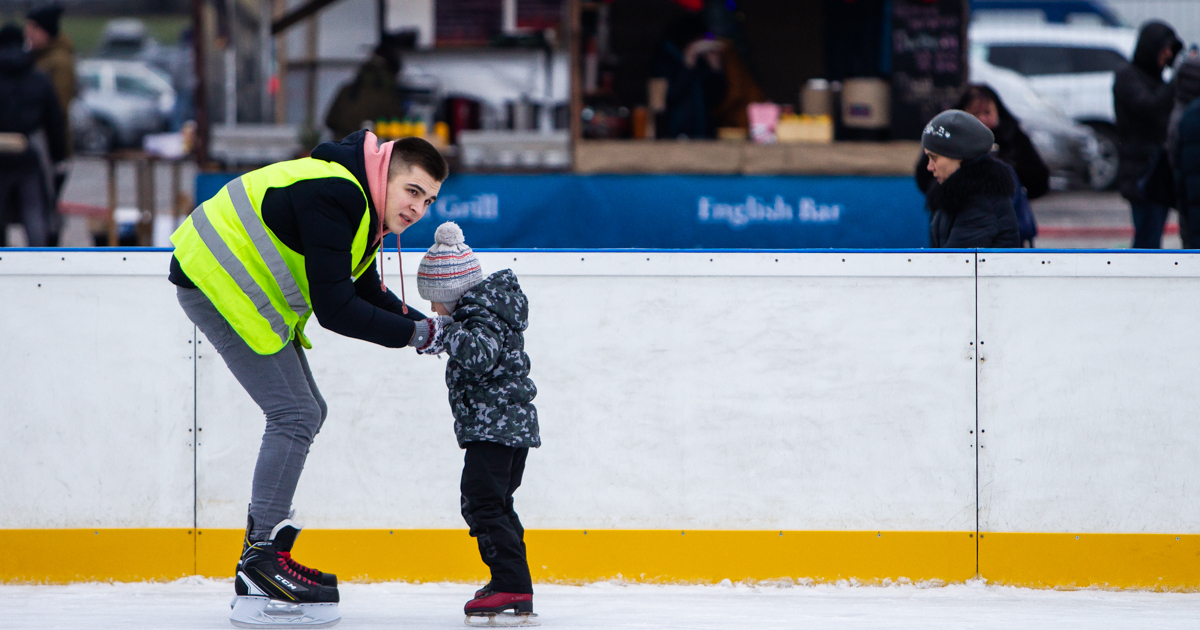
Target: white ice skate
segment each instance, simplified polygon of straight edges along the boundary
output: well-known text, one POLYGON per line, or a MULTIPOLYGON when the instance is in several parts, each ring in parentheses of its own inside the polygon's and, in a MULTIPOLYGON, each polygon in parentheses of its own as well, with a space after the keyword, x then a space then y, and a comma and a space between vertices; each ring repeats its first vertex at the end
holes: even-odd
POLYGON ((540 626, 536 613, 524 613, 502 612, 500 613, 474 613, 466 615, 465 625, 471 627, 527 627, 540 626))
POLYGON ((233 599, 230 620, 233 626, 240 628, 278 628, 282 629, 299 628, 329 628, 339 623, 341 616, 337 603, 294 604, 259 596, 238 596, 233 599))

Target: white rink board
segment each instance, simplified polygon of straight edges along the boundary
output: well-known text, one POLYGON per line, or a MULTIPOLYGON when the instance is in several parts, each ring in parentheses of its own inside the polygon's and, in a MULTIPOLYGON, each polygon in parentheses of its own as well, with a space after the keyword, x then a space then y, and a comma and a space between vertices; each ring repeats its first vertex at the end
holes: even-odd
POLYGON ((53 254, 0 250, 0 444, 0 528, 74 528, 193 527, 193 372, 192 345, 194 328, 179 308, 172 291, 162 285, 169 254, 123 254, 62 251, 53 254), (154 277, 144 275, 150 258, 154 259, 154 277))
MULTIPOLYGON (((1194 357, 1200 355, 1200 256, 1175 253, 995 253, 928 253, 484 252, 485 271, 513 267, 531 300, 530 352, 545 446, 533 452, 520 498, 522 519, 532 528, 639 528, 970 531, 974 529, 976 392, 983 440, 978 451, 981 531, 1018 532, 1199 533, 1200 508, 1187 490, 1200 468, 1194 357), (985 353, 977 365, 973 352, 976 322, 985 353)), ((202 338, 197 360, 189 343, 194 333, 165 278, 169 251, 2 251, 0 260, 0 528, 50 528, 243 527, 262 415, 202 338)), ((312 450, 296 501, 300 520, 317 528, 461 528, 457 487, 462 458, 453 437, 443 377, 444 361, 331 335, 314 324, 309 359, 332 412, 312 450)), ((405 254, 408 296, 421 308, 413 280, 420 254, 405 254)), ((398 284, 393 254, 386 276, 398 284)))
POLYGON ((980 368, 980 427, 984 430, 980 460, 980 531, 1074 533, 1078 532, 1200 534, 1200 503, 1194 499, 1200 464, 1198 361, 1200 350, 1200 255, 1167 252, 1152 254, 1089 253, 1081 254, 980 254, 979 312, 982 353, 980 368))
MULTIPOLYGON (((530 528, 616 528, 969 530, 974 528, 974 455, 967 432, 974 427, 972 358, 974 281, 970 254, 798 254, 588 253, 481 253, 485 273, 513 267, 531 301, 531 324, 526 336, 545 446, 532 452, 520 498, 522 520, 530 528)), ((331 413, 309 456, 295 505, 306 526, 326 528, 462 528, 457 497, 462 454, 455 444, 444 382, 444 361, 335 336, 313 326, 309 360, 331 413)), ((199 527, 242 527, 262 416, 222 364, 201 348, 198 373, 199 527)), ((412 277, 420 255, 405 256, 408 296, 421 309, 412 277)))

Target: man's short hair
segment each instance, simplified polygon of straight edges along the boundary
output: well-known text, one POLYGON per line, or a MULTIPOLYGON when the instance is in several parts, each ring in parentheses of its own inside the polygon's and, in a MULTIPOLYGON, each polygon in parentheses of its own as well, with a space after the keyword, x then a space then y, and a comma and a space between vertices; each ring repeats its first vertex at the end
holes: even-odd
POLYGON ((389 179, 407 171, 408 167, 419 167, 440 183, 445 180, 448 174, 448 165, 445 159, 437 149, 427 141, 418 137, 409 137, 395 141, 392 152, 388 172, 389 179))

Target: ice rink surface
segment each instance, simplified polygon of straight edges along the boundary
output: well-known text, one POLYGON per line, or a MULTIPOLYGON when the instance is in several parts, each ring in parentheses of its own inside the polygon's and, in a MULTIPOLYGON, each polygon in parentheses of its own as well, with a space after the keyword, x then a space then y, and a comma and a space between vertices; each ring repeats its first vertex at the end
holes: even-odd
MULTIPOLYGON (((884 630, 895 629, 1005 629, 1042 630, 1119 628, 1164 630, 1200 628, 1200 594, 1104 591, 1100 590, 1054 591, 989 586, 979 582, 946 586, 742 585, 691 586, 600 583, 583 586, 536 585, 535 609, 545 629, 740 629, 755 630, 829 628, 884 630)), ((189 578, 169 583, 94 583, 63 585, 0 585, 0 627, 15 629, 128 629, 181 630, 231 628, 228 618, 232 581, 189 578)), ((343 621, 336 628, 348 630, 464 628, 461 608, 476 586, 461 584, 374 583, 341 585, 343 621)))

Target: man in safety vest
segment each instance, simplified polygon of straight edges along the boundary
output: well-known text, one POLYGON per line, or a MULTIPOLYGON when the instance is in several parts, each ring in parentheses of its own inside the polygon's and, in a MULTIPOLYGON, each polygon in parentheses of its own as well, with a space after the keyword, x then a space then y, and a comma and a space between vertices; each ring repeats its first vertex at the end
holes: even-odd
POLYGON ((234 623, 271 625, 263 611, 271 601, 300 605, 305 615, 328 622, 338 620, 336 576, 300 565, 289 554, 300 526, 290 520, 291 502, 311 443, 326 417, 327 407, 313 379, 303 349, 311 347, 304 333, 306 320, 314 313, 324 329, 392 348, 414 346, 420 354, 440 351, 443 319, 425 317, 385 288, 374 262, 384 234, 398 234, 421 219, 438 194, 449 167, 431 144, 416 137, 380 144, 373 134, 361 130, 336 143, 323 143, 307 158, 274 164, 238 177, 197 208, 171 237, 176 247, 169 274, 184 312, 220 354, 235 377, 264 412, 267 423, 254 474, 244 546, 235 581, 234 623))

